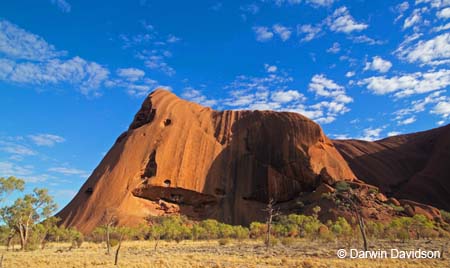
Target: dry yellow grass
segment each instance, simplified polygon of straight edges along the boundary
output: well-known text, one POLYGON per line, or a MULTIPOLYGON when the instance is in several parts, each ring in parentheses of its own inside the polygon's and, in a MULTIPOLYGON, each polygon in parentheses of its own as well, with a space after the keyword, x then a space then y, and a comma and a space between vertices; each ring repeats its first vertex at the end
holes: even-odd
MULTIPOLYGON (((298 240, 289 246, 277 245, 267 252, 264 246, 259 241, 232 241, 223 247, 216 241, 184 241, 180 243, 172 242, 159 242, 158 249, 154 250, 155 241, 131 241, 123 243, 119 260, 119 267, 171 268, 198 267, 247 267, 251 268, 264 267, 285 267, 316 268, 320 267, 351 268, 424 268, 428 267, 439 268, 450 268, 450 259, 445 256, 441 259, 423 260, 396 260, 390 259, 372 260, 338 259, 335 254, 340 246, 334 243, 314 242, 303 240, 298 240)), ((70 244, 50 243, 46 249, 26 252, 12 251, 6 252, 4 248, 0 250, 4 255, 3 267, 25 268, 54 267, 114 267, 114 248, 111 255, 107 255, 103 244, 84 243, 81 248, 68 251, 70 244)), ((424 248, 435 249, 439 247, 447 246, 448 241, 422 241, 396 245, 386 242, 378 242, 374 247, 424 248)))

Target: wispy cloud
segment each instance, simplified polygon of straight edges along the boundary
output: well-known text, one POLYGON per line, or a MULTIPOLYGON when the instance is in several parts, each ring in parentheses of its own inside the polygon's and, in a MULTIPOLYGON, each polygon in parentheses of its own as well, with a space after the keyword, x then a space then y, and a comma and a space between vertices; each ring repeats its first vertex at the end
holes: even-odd
POLYGON ((49 172, 58 173, 67 176, 77 176, 85 178, 89 176, 89 173, 83 170, 78 169, 74 168, 64 167, 53 167, 48 169, 49 172))
POLYGON ((63 12, 67 13, 71 11, 71 6, 67 1, 63 0, 51 0, 51 3, 55 5, 63 12))
POLYGON ((31 175, 33 172, 33 166, 29 165, 26 165, 22 166, 12 162, 2 161, 4 162, 0 162, 0 177, 16 176, 20 177, 27 176, 31 175))
POLYGON ((139 80, 145 76, 145 72, 142 70, 135 68, 121 68, 116 71, 116 72, 118 76, 132 82, 139 80))
POLYGON ((0 143, 0 151, 14 155, 21 156, 30 156, 38 154, 33 150, 27 146, 11 141, 7 141, 1 140, 0 143))
POLYGON ((67 54, 65 51, 57 51, 54 46, 48 43, 41 37, 32 33, 28 32, 14 24, 8 21, 0 19, 0 55, 3 54, 3 55, 13 59, 17 59, 35 61, 41 61, 53 59, 67 54))
POLYGON ((51 134, 35 134, 33 135, 32 135, 27 136, 31 139, 33 143, 39 146, 44 146, 51 147, 58 143, 61 143, 65 141, 66 140, 62 137, 57 135, 51 134))
POLYGON ((69 84, 77 88, 85 95, 99 95, 98 90, 109 77, 109 71, 101 65, 95 62, 87 61, 79 57, 74 57, 70 59, 65 59, 61 57, 67 54, 65 51, 57 51, 54 46, 49 44, 42 38, 34 34, 30 33, 11 23, 4 20, 0 20, 0 51, 6 58, 0 58, 0 80, 18 84, 39 85, 59 85, 65 83, 69 84))
POLYGON ((218 101, 214 99, 210 99, 203 95, 201 91, 191 87, 187 87, 181 95, 184 98, 193 102, 198 103, 205 106, 212 106, 217 105, 218 101))
POLYGON ((256 40, 260 42, 264 42, 268 41, 272 39, 274 35, 272 31, 267 27, 261 26, 257 26, 253 27, 253 31, 254 31, 256 36, 256 40))

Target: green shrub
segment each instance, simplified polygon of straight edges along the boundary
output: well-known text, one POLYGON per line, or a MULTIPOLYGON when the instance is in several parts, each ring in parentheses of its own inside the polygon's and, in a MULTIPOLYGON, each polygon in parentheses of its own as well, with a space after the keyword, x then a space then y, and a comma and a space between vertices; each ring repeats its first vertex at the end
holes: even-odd
POLYGON ((344 192, 350 190, 350 186, 347 182, 343 181, 340 181, 335 184, 335 189, 339 192, 344 192))
POLYGON ((450 212, 444 210, 440 210, 442 218, 445 222, 450 224, 450 212))

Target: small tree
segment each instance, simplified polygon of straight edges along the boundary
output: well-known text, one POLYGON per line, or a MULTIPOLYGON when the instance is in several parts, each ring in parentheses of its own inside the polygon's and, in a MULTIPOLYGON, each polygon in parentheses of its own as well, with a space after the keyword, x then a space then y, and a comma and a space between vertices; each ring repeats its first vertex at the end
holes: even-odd
POLYGON ((8 251, 9 250, 13 239, 16 234, 16 230, 7 224, 5 217, 6 209, 3 209, 3 202, 8 195, 15 191, 23 191, 24 189, 24 180, 17 178, 13 176, 7 177, 9 178, 0 177, 0 203, 2 204, 2 208, 0 208, 0 215, 3 220, 7 225, 7 228, 4 230, 7 234, 7 238, 5 239, 6 243, 6 247, 8 251))
POLYGON ((340 181, 341 182, 337 182, 335 186, 337 191, 335 193, 336 196, 341 198, 344 202, 345 204, 349 205, 356 216, 358 225, 363 239, 363 243, 364 249, 366 252, 368 249, 367 237, 366 236, 364 220, 361 214, 361 212, 359 208, 355 203, 356 196, 355 195, 351 187, 346 182, 340 181))
POLYGON ((26 194, 23 198, 19 198, 10 206, 5 207, 0 210, 0 212, 6 224, 16 231, 20 237, 21 249, 26 251, 31 228, 32 228, 35 223, 47 218, 55 211, 57 207, 52 198, 48 193, 48 189, 41 189, 35 188, 31 194, 26 194))
POLYGON ((111 242, 110 238, 112 226, 113 228, 117 223, 117 219, 113 210, 107 209, 104 214, 103 218, 103 222, 105 223, 103 227, 105 229, 106 239, 107 250, 107 254, 110 255, 111 247, 111 242))
POLYGON ((267 225, 265 242, 267 249, 270 245, 270 240, 272 224, 273 218, 279 215, 280 215, 279 210, 274 208, 275 202, 273 198, 271 198, 268 203, 266 208, 262 211, 266 211, 267 212, 267 216, 266 225, 267 225))

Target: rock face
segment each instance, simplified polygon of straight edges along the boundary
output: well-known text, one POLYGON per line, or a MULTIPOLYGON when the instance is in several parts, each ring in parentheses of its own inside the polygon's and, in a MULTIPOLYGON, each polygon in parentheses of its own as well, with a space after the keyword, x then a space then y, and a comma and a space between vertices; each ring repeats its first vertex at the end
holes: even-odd
POLYGON ((252 221, 265 219, 262 209, 271 198, 279 202, 291 201, 302 192, 310 192, 323 183, 331 184, 341 180, 353 181, 357 178, 332 143, 324 134, 319 125, 299 114, 267 111, 217 111, 181 99, 166 90, 157 90, 148 96, 127 131, 122 134, 74 198, 58 215, 66 226, 73 226, 84 232, 89 232, 98 225, 105 223, 106 218, 113 214, 121 224, 137 224, 150 215, 159 215, 178 212, 197 219, 214 218, 231 224, 247 224, 252 221))
POLYGON ((378 186, 382 192, 400 199, 408 199, 438 207, 450 211, 450 125, 442 127, 422 132, 392 137, 372 142, 356 140, 337 140, 333 141, 336 147, 347 161, 358 178, 369 184, 378 186))

